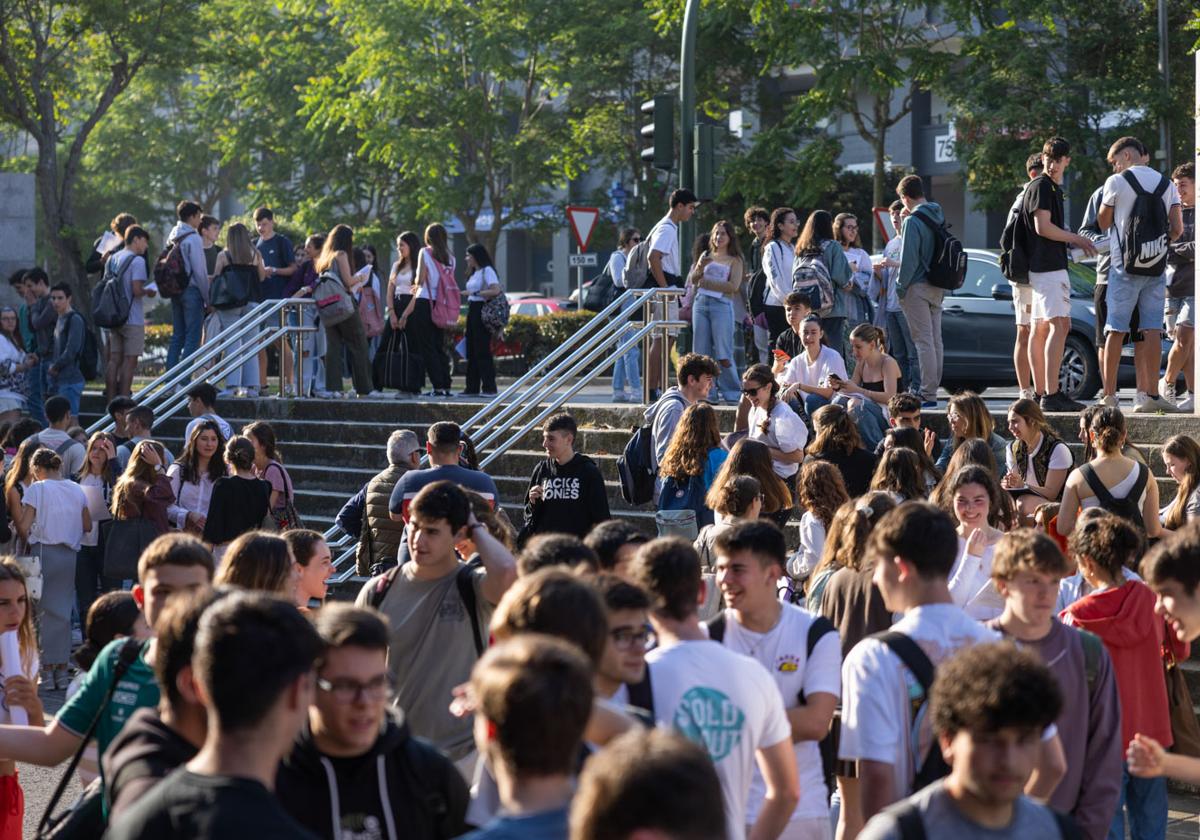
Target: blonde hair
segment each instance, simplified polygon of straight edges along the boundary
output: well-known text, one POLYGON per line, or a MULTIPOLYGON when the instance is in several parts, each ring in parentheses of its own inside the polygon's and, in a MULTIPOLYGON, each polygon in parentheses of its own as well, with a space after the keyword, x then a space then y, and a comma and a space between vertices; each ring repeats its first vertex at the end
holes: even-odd
POLYGON ((29 596, 25 574, 12 556, 0 556, 0 581, 18 581, 22 587, 26 600, 23 616, 17 630, 22 670, 27 674, 32 674, 38 650, 38 643, 32 616, 32 600, 29 596))
POLYGON ((254 247, 247 227, 241 223, 234 223, 227 229, 225 249, 228 253, 230 263, 236 265, 250 265, 256 262, 257 252, 254 247))

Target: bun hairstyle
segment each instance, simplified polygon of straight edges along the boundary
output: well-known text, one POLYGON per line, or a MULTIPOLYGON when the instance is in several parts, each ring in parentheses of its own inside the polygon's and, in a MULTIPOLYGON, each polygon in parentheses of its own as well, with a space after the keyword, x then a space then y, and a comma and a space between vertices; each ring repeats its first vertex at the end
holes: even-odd
POLYGON ((868 323, 862 323, 855 327, 851 332, 849 336, 851 340, 856 340, 875 345, 881 349, 885 346, 886 337, 884 332, 880 328, 868 323))
POLYGON ((741 517, 747 513, 753 503, 762 493, 762 485, 756 478, 750 475, 738 475, 718 489, 716 511, 728 516, 741 517))
POLYGON ((248 470, 253 467, 255 455, 253 443, 246 437, 242 435, 233 435, 226 445, 225 453, 226 461, 235 469, 248 470))
POLYGON ((866 550, 871 532, 881 518, 896 507, 896 502, 889 492, 871 491, 856 499, 851 499, 838 507, 827 527, 827 537, 820 560, 811 575, 812 580, 825 569, 845 567, 857 572, 867 571, 868 559, 866 550))
POLYGON ((1106 512, 1080 521, 1068 540, 1069 553, 1075 558, 1086 557, 1115 579, 1121 580, 1124 567, 1133 568, 1144 549, 1145 542, 1139 530, 1127 519, 1106 512))
POLYGON ((1096 413, 1091 422, 1089 429, 1094 447, 1098 452, 1111 453, 1119 452, 1126 435, 1126 422, 1124 416, 1119 409, 1111 407, 1105 407, 1096 413))
POLYGON ((60 456, 52 450, 44 448, 39 448, 34 452, 31 463, 34 469, 50 472, 60 472, 62 465, 62 460, 60 456))
POLYGON ((140 613, 140 609, 131 593, 124 591, 115 591, 103 594, 94 601, 87 613, 85 624, 85 639, 83 645, 75 652, 74 661, 83 670, 89 670, 98 655, 104 647, 118 637, 122 636, 127 637, 133 635, 135 624, 140 613))

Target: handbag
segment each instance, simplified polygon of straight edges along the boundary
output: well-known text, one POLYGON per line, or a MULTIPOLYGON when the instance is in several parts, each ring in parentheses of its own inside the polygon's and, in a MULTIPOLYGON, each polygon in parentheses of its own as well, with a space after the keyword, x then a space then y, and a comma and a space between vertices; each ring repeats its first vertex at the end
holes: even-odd
POLYGON ((25 547, 26 551, 18 554, 13 558, 25 578, 27 592, 30 599, 36 601, 41 599, 43 591, 44 581, 40 556, 31 553, 31 549, 21 540, 21 545, 25 547))
MULTIPOLYGON (((1164 664, 1171 729, 1174 742, 1170 752, 1191 757, 1200 757, 1200 723, 1197 719, 1186 679, 1167 643, 1165 647, 1164 664)), ((1172 632, 1168 626, 1167 633, 1172 632)))
POLYGON ((272 467, 276 467, 284 478, 285 490, 285 502, 281 508, 273 508, 269 510, 269 516, 273 519, 277 532, 281 533, 291 530, 297 530, 305 527, 294 505, 292 487, 288 476, 278 464, 272 463, 267 465, 267 471, 272 467))
POLYGON ((127 519, 112 519, 102 522, 100 526, 104 542, 102 569, 103 576, 120 580, 136 580, 138 575, 138 562, 143 551, 159 534, 157 527, 150 521, 141 517, 127 519))
POLYGON ((655 513, 655 521, 659 537, 674 536, 683 538, 690 542, 694 542, 698 534, 697 521, 695 511, 688 509, 681 510, 660 510, 655 513))
POLYGON ((375 388, 381 390, 389 388, 403 392, 414 393, 419 392, 424 382, 424 370, 421 355, 410 352, 406 332, 394 331, 389 334, 384 345, 380 347, 372 363, 375 388))
POLYGON ((356 310, 352 297, 335 269, 330 268, 320 274, 316 285, 311 296, 316 303, 321 323, 328 327, 335 326, 352 317, 356 310))
POLYGON ((210 304, 214 309, 225 310, 244 306, 251 301, 254 285, 257 281, 257 267, 253 265, 243 265, 232 264, 225 266, 222 272, 213 279, 210 291, 210 304))
POLYGON ((506 295, 502 291, 500 294, 484 301, 480 313, 482 323, 492 337, 501 338, 509 320, 510 312, 510 305, 506 295))

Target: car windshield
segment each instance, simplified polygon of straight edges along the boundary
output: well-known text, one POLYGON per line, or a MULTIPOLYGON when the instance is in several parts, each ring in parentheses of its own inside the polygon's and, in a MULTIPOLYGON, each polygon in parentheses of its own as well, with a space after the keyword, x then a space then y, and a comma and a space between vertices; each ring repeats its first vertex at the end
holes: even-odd
POLYGON ((1093 263, 1068 262, 1068 272, 1071 285, 1072 296, 1092 298, 1094 293, 1096 282, 1096 271, 1093 263))

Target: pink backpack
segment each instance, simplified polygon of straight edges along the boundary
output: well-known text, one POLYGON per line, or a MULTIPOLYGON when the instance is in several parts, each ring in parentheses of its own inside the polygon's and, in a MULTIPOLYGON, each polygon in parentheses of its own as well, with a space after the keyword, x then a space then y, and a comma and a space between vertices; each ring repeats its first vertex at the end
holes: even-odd
POLYGON ((367 338, 373 338, 382 334, 384 327, 378 300, 372 286, 368 283, 362 287, 358 309, 367 338))
POLYGON ((436 299, 432 304, 432 311, 431 315, 433 323, 438 329, 445 329, 455 327, 460 316, 461 300, 461 294, 454 276, 453 268, 439 262, 433 255, 432 248, 426 247, 426 251, 429 255, 438 272, 436 292, 436 299))

